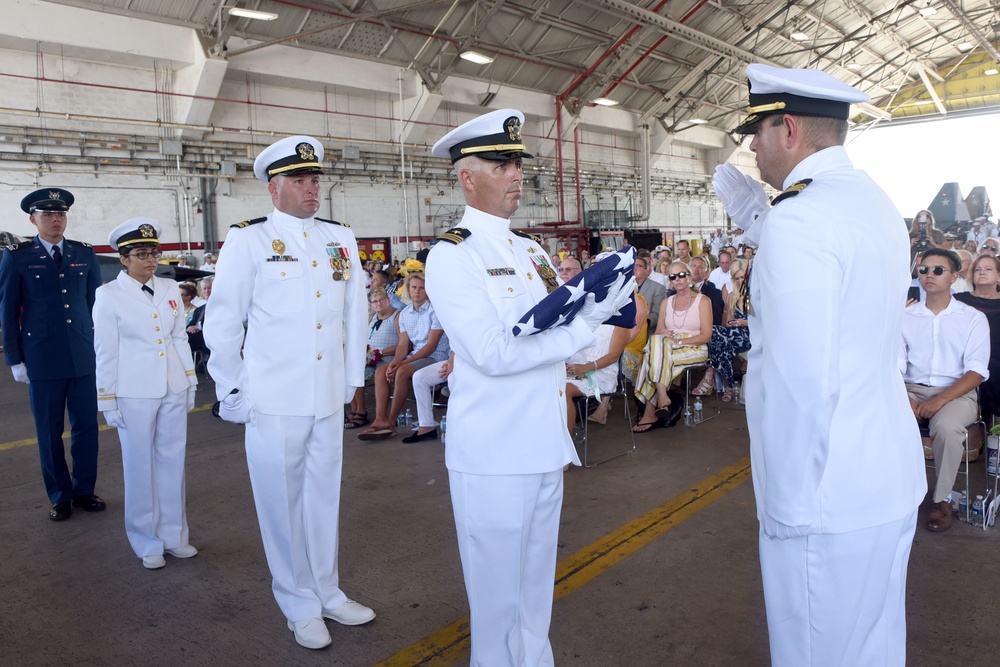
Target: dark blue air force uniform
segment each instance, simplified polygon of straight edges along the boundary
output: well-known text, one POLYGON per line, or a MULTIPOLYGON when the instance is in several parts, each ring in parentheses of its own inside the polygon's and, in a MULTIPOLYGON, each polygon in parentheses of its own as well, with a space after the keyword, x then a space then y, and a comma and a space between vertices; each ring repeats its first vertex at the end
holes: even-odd
POLYGON ((96 480, 98 449, 97 398, 92 310, 95 300, 95 292, 102 282, 95 251, 87 244, 67 239, 62 240, 62 262, 58 265, 36 236, 33 240, 5 250, 0 265, 0 321, 6 365, 13 366, 24 363, 28 372, 30 400, 35 422, 44 481, 50 502, 54 504, 93 494, 96 480), (71 428, 72 474, 67 465, 62 438, 65 412, 68 408, 71 428))

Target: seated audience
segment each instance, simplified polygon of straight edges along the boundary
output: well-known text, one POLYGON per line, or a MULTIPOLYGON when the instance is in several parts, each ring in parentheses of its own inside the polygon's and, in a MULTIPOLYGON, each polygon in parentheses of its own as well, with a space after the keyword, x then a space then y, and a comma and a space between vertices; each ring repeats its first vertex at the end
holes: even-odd
POLYGON ((722 292, 713 283, 708 280, 709 266, 704 256, 692 257, 690 265, 691 273, 691 282, 694 288, 710 300, 712 305, 713 325, 721 324, 725 305, 722 292))
POLYGON ((560 281, 566 283, 574 277, 582 272, 583 266, 580 260, 571 255, 568 255, 560 261, 557 271, 560 281))
POLYGON ((595 345, 580 351, 571 356, 566 365, 567 380, 565 394, 567 406, 567 424, 571 435, 577 418, 577 413, 574 398, 584 396, 593 397, 599 394, 602 396, 613 393, 616 387, 619 367, 619 359, 628 341, 632 334, 632 330, 605 324, 601 324, 594 332, 596 339, 595 345))
POLYGON ((988 237, 982 244, 979 250, 979 254, 985 254, 995 256, 997 256, 1000 249, 1000 238, 994 237, 988 237))
POLYGON ((666 288, 653 280, 650 271, 650 258, 647 251, 640 251, 636 257, 634 267, 634 276, 638 293, 644 297, 649 306, 648 320, 650 329, 655 329, 662 303, 666 296, 666 288))
POLYGON ((718 254, 718 265, 710 274, 708 279, 721 293, 727 289, 732 292, 731 267, 732 257, 727 250, 721 250, 718 254))
POLYGON ((707 344, 712 334, 712 312, 710 300, 699 294, 692 284, 690 266, 676 260, 672 265, 668 277, 676 293, 665 300, 661 309, 655 334, 649 338, 637 381, 635 393, 637 398, 645 403, 645 409, 639 423, 632 429, 638 434, 664 425, 669 416, 667 408, 670 404, 668 389, 671 384, 683 371, 684 366, 707 361, 707 344))
POLYGON ((416 370, 446 359, 449 353, 448 340, 427 297, 424 287, 424 273, 409 270, 404 283, 404 293, 409 296, 410 302, 397 318, 399 337, 393 361, 375 370, 376 415, 371 427, 358 436, 363 440, 376 440, 395 436, 395 421, 401 412, 408 393, 408 382, 416 370))
POLYGON ((971 287, 970 272, 971 265, 974 255, 962 249, 952 250, 959 258, 961 262, 961 266, 958 277, 951 288, 952 294, 957 294, 970 291, 971 287))
POLYGON ((725 325, 713 325, 713 332, 708 347, 710 370, 706 376, 717 373, 722 380, 724 389, 722 400, 727 402, 733 399, 734 359, 739 352, 750 349, 750 341, 747 317, 749 299, 744 286, 748 263, 743 258, 732 261, 731 270, 734 291, 727 300, 724 318, 725 325))
POLYGON ((990 339, 990 359, 988 367, 989 377, 980 387, 979 398, 981 408, 984 416, 1000 415, 1000 260, 993 256, 983 255, 974 260, 968 275, 972 291, 955 294, 955 299, 980 311, 986 316, 989 325, 990 339))
POLYGON ((645 347, 648 341, 649 323, 649 307, 645 297, 637 292, 636 297, 636 317, 637 327, 632 330, 632 337, 624 349, 622 357, 622 370, 625 377, 634 384, 636 380, 643 356, 645 347))
POLYGON ((371 284, 371 289, 381 288, 385 291, 390 301, 392 308, 399 311, 403 310, 407 305, 396 295, 395 291, 391 290, 392 281, 389 275, 386 271, 377 271, 373 273, 371 284))
POLYGON ((912 304, 904 310, 899 364, 902 371, 913 412, 918 420, 929 422, 937 479, 932 494, 933 505, 925 524, 927 531, 941 532, 950 528, 953 518, 951 495, 963 455, 966 427, 977 417, 976 388, 989 376, 990 334, 987 319, 982 313, 952 297, 951 288, 960 266, 959 258, 951 251, 933 248, 921 255, 918 264, 918 274, 926 296, 925 301, 912 304))
MULTIPOLYGON (((376 369, 392 361, 398 342, 398 333, 396 319, 399 311, 392 307, 388 295, 383 287, 375 287, 368 293, 368 300, 372 313, 368 325, 369 331, 367 343, 365 380, 373 379, 376 369)), ((354 429, 367 425, 370 421, 367 412, 365 386, 357 389, 350 405, 350 414, 345 419, 345 429, 354 429)))
POLYGON ((417 410, 418 425, 416 430, 411 434, 403 438, 401 442, 409 444, 438 438, 438 426, 433 413, 433 396, 435 387, 446 382, 454 367, 454 351, 446 360, 429 365, 414 372, 412 378, 412 384, 417 410))

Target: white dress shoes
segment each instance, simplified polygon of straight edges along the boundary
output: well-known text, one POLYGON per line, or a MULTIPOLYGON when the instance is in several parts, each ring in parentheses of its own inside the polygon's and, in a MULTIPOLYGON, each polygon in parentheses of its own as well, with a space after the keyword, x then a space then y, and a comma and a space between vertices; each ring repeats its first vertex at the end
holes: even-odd
POLYGON ((372 621, 376 616, 375 612, 371 609, 352 600, 347 600, 346 602, 334 610, 323 610, 323 617, 347 626, 361 625, 372 621))
POLYGON ((147 569, 158 569, 165 566, 166 562, 162 555, 157 555, 153 556, 142 557, 142 564, 147 569))
POLYGON ((175 548, 164 549, 166 553, 176 558, 184 559, 194 557, 199 553, 197 549, 191 545, 188 544, 175 548))
POLYGON ((309 618, 293 622, 289 620, 288 628, 294 632, 295 639, 298 644, 309 649, 321 649, 331 644, 332 640, 324 622, 321 618, 309 618))

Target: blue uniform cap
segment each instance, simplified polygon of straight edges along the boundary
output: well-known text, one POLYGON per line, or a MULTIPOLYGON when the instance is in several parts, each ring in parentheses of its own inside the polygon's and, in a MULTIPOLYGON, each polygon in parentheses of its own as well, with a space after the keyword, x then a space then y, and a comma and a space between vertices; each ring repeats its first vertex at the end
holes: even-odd
POLYGON ((48 211, 68 211, 75 201, 73 194, 66 190, 58 188, 45 188, 34 191, 23 198, 20 204, 21 208, 25 213, 32 214, 37 210, 48 211))

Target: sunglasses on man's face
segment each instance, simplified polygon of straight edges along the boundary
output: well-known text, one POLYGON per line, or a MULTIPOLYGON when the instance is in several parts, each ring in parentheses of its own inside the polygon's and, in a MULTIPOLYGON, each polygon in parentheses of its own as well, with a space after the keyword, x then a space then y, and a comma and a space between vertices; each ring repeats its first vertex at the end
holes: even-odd
POLYGON ((670 282, 674 280, 684 278, 688 276, 688 272, 678 272, 680 273, 668 274, 667 276, 670 282))
POLYGON ((952 271, 941 266, 929 266, 923 265, 917 268, 920 275, 927 275, 928 273, 932 273, 936 276, 940 276, 947 272, 952 271))

